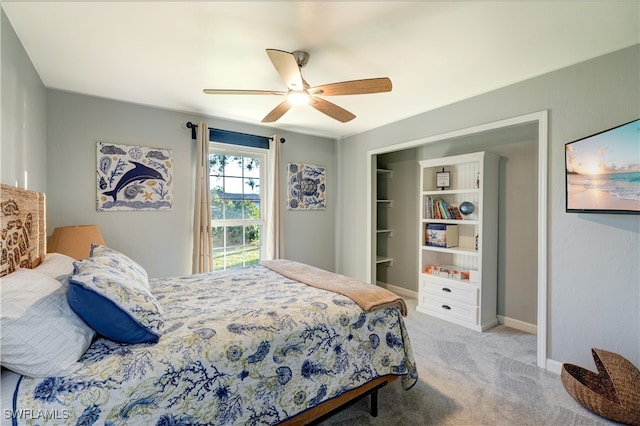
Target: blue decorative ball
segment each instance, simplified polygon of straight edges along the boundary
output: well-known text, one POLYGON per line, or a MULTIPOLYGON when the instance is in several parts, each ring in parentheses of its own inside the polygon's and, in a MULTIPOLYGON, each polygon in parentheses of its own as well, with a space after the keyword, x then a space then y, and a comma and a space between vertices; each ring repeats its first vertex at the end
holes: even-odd
POLYGON ((463 215, 468 215, 474 212, 475 208, 474 204, 470 202, 466 201, 462 203, 461 203, 459 207, 460 211, 463 215))

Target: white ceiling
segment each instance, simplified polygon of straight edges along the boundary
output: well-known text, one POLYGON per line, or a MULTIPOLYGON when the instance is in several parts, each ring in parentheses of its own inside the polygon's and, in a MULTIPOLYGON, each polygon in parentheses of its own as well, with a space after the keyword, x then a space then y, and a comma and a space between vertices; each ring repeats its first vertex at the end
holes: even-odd
POLYGON ((282 129, 336 138, 351 135, 608 53, 640 42, 640 1, 594 0, 586 1, 439 1, 407 2, 387 1, 177 2, 107 2, 5 1, 1 4, 46 87, 153 106, 220 117, 242 122, 257 123, 283 99, 278 96, 203 95, 202 88, 286 90, 264 49, 306 50, 312 55, 302 74, 311 86, 340 81, 387 76, 394 82, 391 93, 331 97, 327 99, 353 112, 357 117, 349 123, 340 123, 307 106, 294 108, 272 125, 282 129))

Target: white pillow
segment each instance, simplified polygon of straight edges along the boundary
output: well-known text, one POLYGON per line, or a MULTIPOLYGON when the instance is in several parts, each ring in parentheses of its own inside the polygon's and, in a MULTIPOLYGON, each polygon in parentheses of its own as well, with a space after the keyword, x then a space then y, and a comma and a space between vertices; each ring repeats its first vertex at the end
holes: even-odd
POLYGON ((122 253, 108 247, 93 243, 91 249, 90 258, 97 264, 101 264, 111 268, 122 272, 137 283, 142 284, 145 288, 149 289, 148 279, 148 275, 145 269, 140 265, 122 253))
POLYGON ((19 269, 13 273, 1 278, 0 289, 1 308, 0 323, 0 354, 2 366, 21 374, 34 377, 64 376, 72 373, 82 366, 78 361, 90 344, 95 333, 69 306, 66 299, 66 287, 58 281, 35 270, 19 269))
POLYGON ((69 256, 59 253, 47 253, 43 262, 35 268, 36 271, 53 278, 57 278, 61 276, 73 274, 74 269, 73 261, 74 263, 75 259, 69 256))

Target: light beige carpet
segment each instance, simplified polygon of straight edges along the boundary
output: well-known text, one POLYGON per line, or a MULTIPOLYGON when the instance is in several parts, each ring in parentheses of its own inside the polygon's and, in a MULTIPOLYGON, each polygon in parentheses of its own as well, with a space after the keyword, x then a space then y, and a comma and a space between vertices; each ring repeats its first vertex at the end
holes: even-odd
MULTIPOLYGON (((370 398, 366 398, 323 421, 321 425, 487 425, 530 426, 599 425, 616 424, 594 414, 573 400, 564 390, 559 375, 536 367, 536 336, 500 325, 481 334, 415 311, 415 299, 406 299, 410 315, 405 319, 411 340, 420 378, 418 384, 408 391, 403 391, 398 380, 379 391, 379 417, 371 417, 369 413, 370 398)), ((583 366, 590 369, 596 366, 583 366)))

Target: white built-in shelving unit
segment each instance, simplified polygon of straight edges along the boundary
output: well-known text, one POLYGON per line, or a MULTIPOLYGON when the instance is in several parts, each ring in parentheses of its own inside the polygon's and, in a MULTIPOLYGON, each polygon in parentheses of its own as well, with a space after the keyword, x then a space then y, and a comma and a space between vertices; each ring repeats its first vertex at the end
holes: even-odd
POLYGON ((419 184, 420 210, 419 231, 421 236, 419 250, 419 299, 416 310, 478 331, 483 331, 497 324, 497 266, 499 157, 486 151, 467 154, 420 161, 420 180, 419 184), (432 223, 458 226, 458 244, 454 247, 441 247, 428 244, 427 226, 432 223), (435 201, 444 202, 451 206, 459 207, 465 201, 472 203, 474 207, 473 213, 454 219, 435 218, 428 206, 435 201), (436 172, 449 172, 449 186, 445 188, 436 188, 436 172))

